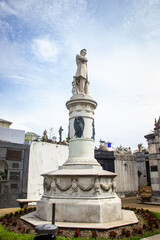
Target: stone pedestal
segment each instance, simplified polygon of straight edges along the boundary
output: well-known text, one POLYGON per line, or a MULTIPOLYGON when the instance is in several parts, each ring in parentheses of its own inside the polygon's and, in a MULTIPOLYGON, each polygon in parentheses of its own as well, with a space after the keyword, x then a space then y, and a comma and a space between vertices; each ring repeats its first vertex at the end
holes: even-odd
POLYGON ((115 174, 107 171, 92 169, 62 169, 57 171, 48 173, 44 175, 44 184, 45 188, 43 197, 38 203, 36 212, 39 217, 47 221, 51 221, 52 207, 52 203, 56 203, 56 221, 61 222, 68 222, 101 223, 113 221, 121 219, 121 200, 117 196, 115 192, 115 174))
POLYGON ((69 113, 69 156, 65 163, 59 170, 44 174, 44 194, 41 200, 37 204, 36 216, 47 221, 51 221, 52 207, 52 203, 56 204, 55 220, 58 222, 70 222, 93 223, 106 223, 122 219, 121 206, 121 201, 115 191, 116 189, 115 178, 117 174, 102 170, 102 168, 94 157, 94 138, 95 134, 94 121, 94 110, 96 109, 97 103, 88 95, 76 94, 66 103, 69 113))

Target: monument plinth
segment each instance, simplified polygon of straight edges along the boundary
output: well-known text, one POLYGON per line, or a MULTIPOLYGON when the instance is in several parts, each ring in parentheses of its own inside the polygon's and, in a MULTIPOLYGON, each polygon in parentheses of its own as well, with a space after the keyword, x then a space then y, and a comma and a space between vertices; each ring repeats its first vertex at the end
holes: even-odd
POLYGON ((66 106, 69 111, 69 157, 59 170, 43 174, 44 178, 44 193, 42 199, 37 204, 36 216, 47 221, 51 221, 52 207, 52 203, 56 204, 55 220, 58 222, 101 223, 105 223, 115 221, 122 219, 121 206, 121 200, 116 194, 116 185, 115 180, 116 174, 114 173, 102 170, 101 166, 94 157, 94 143, 95 135, 94 114, 97 104, 88 93, 88 86, 89 86, 87 70, 87 64, 86 51, 84 48, 76 57, 77 67, 77 71, 72 84, 72 92, 73 96, 67 101, 66 106))

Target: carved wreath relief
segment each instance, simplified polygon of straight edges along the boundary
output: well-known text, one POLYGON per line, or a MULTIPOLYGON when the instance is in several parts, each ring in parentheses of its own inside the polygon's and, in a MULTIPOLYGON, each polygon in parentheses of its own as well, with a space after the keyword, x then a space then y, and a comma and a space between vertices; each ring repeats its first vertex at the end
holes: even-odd
POLYGON ((84 119, 81 117, 76 117, 74 121, 74 125, 75 135, 76 138, 81 138, 83 134, 85 123, 84 124, 84 119))
POLYGON ((90 182, 87 181, 87 185, 84 181, 84 183, 82 183, 81 178, 75 177, 71 178, 67 178, 63 181, 61 181, 62 179, 57 177, 53 177, 55 178, 45 178, 44 183, 44 188, 46 192, 50 192, 56 195, 57 195, 59 191, 68 193, 67 192, 69 189, 70 191, 71 192, 67 194, 71 195, 75 195, 73 196, 79 195, 79 190, 86 192, 92 191, 92 195, 99 195, 103 192, 106 192, 115 193, 116 187, 115 179, 111 178, 112 179, 106 179, 99 177, 93 177, 89 180, 90 182))

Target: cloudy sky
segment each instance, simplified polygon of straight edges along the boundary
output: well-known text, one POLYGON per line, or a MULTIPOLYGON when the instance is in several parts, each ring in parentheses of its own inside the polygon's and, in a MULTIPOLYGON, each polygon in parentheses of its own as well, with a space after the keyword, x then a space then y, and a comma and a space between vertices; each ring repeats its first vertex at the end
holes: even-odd
POLYGON ((144 136, 154 128, 154 119, 159 117, 160 111, 160 0, 0 0, 0 118, 8 120, 13 122, 12 128, 35 132, 41 136, 44 130, 53 128, 54 133, 58 138, 58 130, 61 125, 64 129, 63 138, 67 138, 68 124, 68 111, 65 106, 66 101, 71 97, 71 83, 76 70, 75 56, 83 48, 87 48, 88 65, 90 88, 90 95, 99 103, 95 113, 96 137, 96 145, 99 146, 99 140, 111 141, 114 147, 122 146, 136 149, 139 142, 147 146, 144 136))

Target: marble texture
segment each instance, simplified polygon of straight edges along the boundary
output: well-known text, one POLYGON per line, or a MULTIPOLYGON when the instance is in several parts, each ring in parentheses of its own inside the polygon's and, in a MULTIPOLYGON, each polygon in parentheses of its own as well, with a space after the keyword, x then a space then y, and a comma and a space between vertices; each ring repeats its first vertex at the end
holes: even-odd
POLYGON ((36 213, 37 216, 42 219, 47 221, 51 221, 52 216, 52 203, 56 203, 55 221, 60 222, 76 222, 93 223, 97 223, 112 222, 113 221, 122 219, 121 210, 121 202, 119 198, 118 197, 112 198, 93 199, 65 198, 61 198, 55 199, 43 197, 41 201, 38 204, 38 209, 36 213))
POLYGON ((116 174, 111 172, 105 171, 100 168, 98 169, 94 168, 90 168, 72 169, 64 168, 44 174, 44 193, 42 198, 37 204, 37 208, 36 215, 40 218, 49 221, 51 220, 52 208, 52 204, 55 203, 56 205, 56 210, 55 215, 56 221, 63 222, 89 222, 87 223, 96 222, 108 222, 118 220, 122 218, 121 211, 121 202, 120 198, 116 194, 116 185, 115 180, 116 174))
POLYGON ((88 59, 86 57, 87 51, 86 49, 82 49, 80 52, 80 54, 77 54, 76 57, 77 69, 76 73, 74 77, 74 80, 72 84, 73 87, 72 92, 73 94, 77 94, 81 93, 84 94, 88 94, 88 84, 89 86, 88 78, 88 74, 87 65, 88 59))
MULTIPOLYGON (((102 230, 106 229, 110 229, 123 226, 134 224, 138 223, 138 220, 136 216, 133 211, 126 210, 122 210, 122 219, 120 220, 110 222, 106 223, 91 223, 73 222, 55 222, 56 226, 66 228, 70 228, 91 229, 102 229, 102 230)), ((36 226, 40 224, 48 224, 52 223, 49 221, 45 221, 41 219, 36 216, 36 212, 31 212, 33 213, 30 213, 21 217, 23 220, 33 225, 34 226, 36 226)))
POLYGON ((100 165, 94 157, 94 145, 93 132, 94 110, 96 109, 97 105, 96 101, 93 100, 90 96, 81 94, 79 94, 71 97, 71 98, 68 102, 67 100, 66 106, 69 111, 69 139, 70 137, 69 146, 69 157, 65 163, 64 162, 64 167, 69 167, 74 165, 74 167, 77 165, 83 165, 100 166, 100 165), (75 136, 74 121, 76 117, 83 117, 85 126, 84 128, 83 135, 81 138, 76 138, 75 136))

